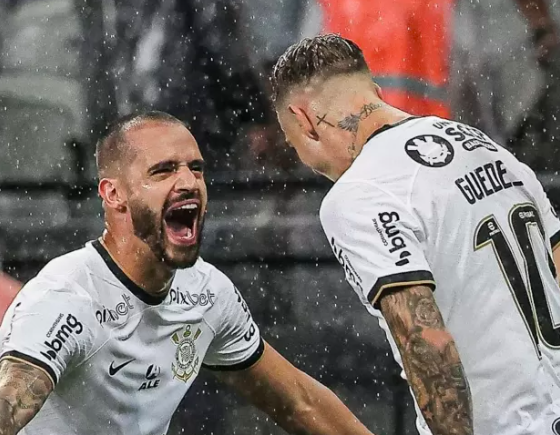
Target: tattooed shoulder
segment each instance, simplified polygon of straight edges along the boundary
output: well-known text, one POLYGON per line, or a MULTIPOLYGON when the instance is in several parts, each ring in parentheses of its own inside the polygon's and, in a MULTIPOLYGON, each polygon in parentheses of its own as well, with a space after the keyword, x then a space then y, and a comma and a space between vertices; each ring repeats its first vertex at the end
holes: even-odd
POLYGON ((41 408, 54 387, 53 381, 44 370, 25 361, 14 358, 8 357, 0 360, 0 435, 13 435, 19 432, 37 413, 41 408))

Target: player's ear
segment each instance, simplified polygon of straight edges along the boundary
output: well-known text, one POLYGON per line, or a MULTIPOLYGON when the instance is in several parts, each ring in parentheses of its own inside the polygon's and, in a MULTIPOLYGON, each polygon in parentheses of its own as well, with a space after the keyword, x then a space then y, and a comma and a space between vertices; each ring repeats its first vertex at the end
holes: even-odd
POLYGON ((315 128, 315 127, 307 115, 307 113, 301 108, 294 105, 289 105, 288 109, 292 116, 294 116, 306 136, 312 140, 317 141, 319 137, 315 128))
POLYGON ((113 209, 119 212, 123 212, 126 208, 126 200, 123 195, 123 189, 119 187, 119 181, 115 179, 109 178, 102 178, 99 183, 98 187, 98 191, 106 207, 113 209))

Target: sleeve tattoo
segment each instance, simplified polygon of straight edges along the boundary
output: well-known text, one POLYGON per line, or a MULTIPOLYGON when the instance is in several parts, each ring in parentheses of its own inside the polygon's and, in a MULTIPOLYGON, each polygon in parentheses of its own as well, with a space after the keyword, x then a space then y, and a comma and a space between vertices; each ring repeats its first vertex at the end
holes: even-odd
POLYGON ((455 343, 446 328, 430 289, 421 285, 388 294, 381 299, 381 311, 388 324, 400 352, 405 372, 420 409, 429 427, 435 435, 473 435, 471 393, 455 343))
POLYGON ((49 376, 42 370, 24 361, 7 358, 0 361, 0 435, 16 435, 38 412, 53 389, 53 384, 49 376))

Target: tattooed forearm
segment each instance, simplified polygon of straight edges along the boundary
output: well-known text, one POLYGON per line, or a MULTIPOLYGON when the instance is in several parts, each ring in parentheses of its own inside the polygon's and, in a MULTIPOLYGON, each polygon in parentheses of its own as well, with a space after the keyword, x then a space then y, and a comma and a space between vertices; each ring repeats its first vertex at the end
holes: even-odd
POLYGON ((25 362, 7 358, 0 361, 0 435, 15 435, 35 416, 40 409, 53 388, 50 378, 41 370, 25 362))
POLYGON ((359 124, 360 122, 368 117, 376 110, 384 106, 382 103, 370 103, 363 106, 362 107, 359 113, 354 113, 349 115, 337 123, 338 128, 351 132, 355 134, 358 132, 359 124))
POLYGON ((435 303, 431 290, 426 287, 417 286, 387 295, 381 299, 381 311, 387 322, 401 354, 404 369, 423 415, 434 435, 473 435, 471 394, 455 343, 445 327, 443 320, 435 303))

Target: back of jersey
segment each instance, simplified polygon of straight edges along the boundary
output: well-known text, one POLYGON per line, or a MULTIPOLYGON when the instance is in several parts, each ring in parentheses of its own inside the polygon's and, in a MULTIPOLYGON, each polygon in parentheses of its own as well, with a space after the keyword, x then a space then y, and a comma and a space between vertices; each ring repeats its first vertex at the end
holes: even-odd
POLYGON ((363 239, 371 237, 369 266, 361 267, 360 248, 354 249, 346 236, 332 224, 332 242, 344 247, 346 262, 356 265, 348 268, 362 280, 358 286, 371 291, 367 298, 374 306, 383 289, 403 284, 435 282, 434 296, 448 328, 456 341, 472 392, 476 433, 491 435, 558 435, 560 415, 560 292, 552 259, 552 248, 560 239, 560 224, 535 174, 511 154, 477 129, 458 123, 434 117, 413 119, 374 135, 355 162, 333 189, 348 196, 368 185, 380 192, 367 209, 375 236, 357 237, 363 239), (385 263, 388 273, 374 270, 385 263))
POLYGON ((418 163, 418 172, 411 188, 410 205, 426 227, 426 256, 436 283, 435 297, 449 329, 456 341, 472 390, 478 433, 495 434, 553 434, 553 425, 560 412, 560 290, 555 278, 556 273, 552 257, 552 249, 560 240, 560 224, 540 184, 531 170, 477 129, 457 123, 431 117, 418 122, 419 131, 412 131, 404 146, 406 155, 418 163))

